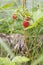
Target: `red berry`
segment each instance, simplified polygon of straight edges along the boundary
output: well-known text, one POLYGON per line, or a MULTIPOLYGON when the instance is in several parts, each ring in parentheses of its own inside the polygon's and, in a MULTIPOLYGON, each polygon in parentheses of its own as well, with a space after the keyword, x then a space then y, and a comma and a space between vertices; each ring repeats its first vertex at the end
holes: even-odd
POLYGON ((15 13, 13 16, 13 19, 16 19, 17 17, 17 15, 15 13))
POLYGON ((24 27, 28 27, 29 26, 29 22, 28 21, 24 21, 23 24, 24 27))
POLYGON ((30 20, 30 17, 26 17, 25 20, 28 21, 30 20))

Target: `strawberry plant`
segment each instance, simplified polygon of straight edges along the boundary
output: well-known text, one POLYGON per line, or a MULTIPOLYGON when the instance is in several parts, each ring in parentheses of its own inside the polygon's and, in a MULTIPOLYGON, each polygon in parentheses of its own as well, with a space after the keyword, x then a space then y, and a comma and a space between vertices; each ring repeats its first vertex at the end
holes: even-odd
POLYGON ((40 4, 37 5, 39 6, 34 6, 34 0, 32 0, 32 9, 29 10, 26 5, 27 5, 27 0, 22 0, 22 4, 18 3, 21 1, 15 0, 16 1, 13 0, 12 1, 8 3, 1 6, 0 7, 0 33, 2 33, 0 36, 0 57, 1 55, 0 60, 0 65, 9 65, 7 64, 12 65, 21 65, 23 62, 23 65, 38 65, 36 64, 41 65, 43 65, 43 6, 42 8, 40 4), (16 35, 16 40, 15 37, 11 36, 12 34, 13 36, 13 34, 20 34, 20 36, 18 35, 18 37, 16 35), (20 40, 18 41, 17 39, 18 39, 20 40), (1 35, 4 34, 3 36, 1 35), (13 44, 12 42, 13 39, 13 44), (7 37, 7 41, 6 39, 7 37), (3 40, 4 38, 4 42, 3 40), (9 53, 9 57, 8 55, 9 53))

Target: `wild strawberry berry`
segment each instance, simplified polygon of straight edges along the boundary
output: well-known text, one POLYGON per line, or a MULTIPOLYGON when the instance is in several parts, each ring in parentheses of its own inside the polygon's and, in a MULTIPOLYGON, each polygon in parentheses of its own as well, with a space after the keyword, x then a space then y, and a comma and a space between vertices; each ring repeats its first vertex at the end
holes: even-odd
POLYGON ((29 22, 28 21, 24 21, 23 24, 24 27, 28 27, 29 26, 29 22))
POLYGON ((17 15, 15 13, 13 16, 13 19, 16 19, 17 17, 17 15))
POLYGON ((26 17, 25 20, 28 21, 30 20, 30 17, 26 17))

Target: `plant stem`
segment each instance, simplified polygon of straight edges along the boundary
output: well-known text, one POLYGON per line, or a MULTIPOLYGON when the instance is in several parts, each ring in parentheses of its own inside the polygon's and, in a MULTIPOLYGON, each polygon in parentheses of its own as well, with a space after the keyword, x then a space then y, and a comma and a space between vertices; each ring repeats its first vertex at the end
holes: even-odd
POLYGON ((22 0, 23 12, 24 10, 24 9, 26 6, 26 0, 22 0))

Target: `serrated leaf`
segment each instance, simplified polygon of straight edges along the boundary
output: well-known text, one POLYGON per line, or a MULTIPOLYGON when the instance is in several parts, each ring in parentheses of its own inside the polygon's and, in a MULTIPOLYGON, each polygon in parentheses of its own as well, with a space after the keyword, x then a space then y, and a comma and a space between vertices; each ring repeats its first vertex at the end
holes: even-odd
POLYGON ((7 58, 2 58, 1 56, 0 61, 0 65, 2 64, 5 65, 10 65, 10 60, 7 58))
POLYGON ((0 57, 0 65, 15 65, 15 62, 10 61, 9 58, 4 58, 0 57))
POLYGON ((17 56, 11 61, 14 62, 22 63, 25 62, 30 61, 30 59, 26 57, 22 56, 17 56))

